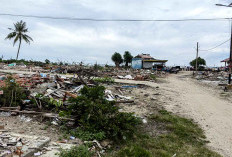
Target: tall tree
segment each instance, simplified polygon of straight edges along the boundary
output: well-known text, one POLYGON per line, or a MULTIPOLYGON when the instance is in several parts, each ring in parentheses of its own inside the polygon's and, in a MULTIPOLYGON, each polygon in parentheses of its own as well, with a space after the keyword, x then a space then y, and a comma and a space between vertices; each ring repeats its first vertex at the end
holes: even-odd
POLYGON ((45 62, 46 64, 50 64, 50 60, 46 59, 45 62))
POLYGON ((12 40, 10 39, 14 38, 13 47, 19 40, 19 43, 17 55, 16 60, 18 60, 19 53, 21 46, 22 41, 23 39, 26 43, 30 44, 30 41, 33 41, 33 39, 25 33, 28 33, 28 28, 26 28, 26 23, 21 20, 21 21, 14 24, 14 28, 10 28, 8 29, 12 31, 12 32, 8 34, 6 38, 4 39, 7 39, 12 40))
MULTIPOLYGON (((201 65, 206 65, 206 62, 203 58, 199 57, 197 59, 197 67, 199 67, 201 65)), ((190 62, 190 65, 194 67, 196 66, 196 59, 194 59, 194 60, 190 62)))
POLYGON ((132 59, 133 57, 129 51, 125 51, 123 58, 124 56, 124 62, 126 63, 125 66, 129 66, 127 65, 132 62, 132 59))
POLYGON ((120 53, 115 52, 112 56, 111 58, 114 63, 115 63, 116 67, 119 67, 120 64, 124 62, 123 61, 122 57, 120 53))

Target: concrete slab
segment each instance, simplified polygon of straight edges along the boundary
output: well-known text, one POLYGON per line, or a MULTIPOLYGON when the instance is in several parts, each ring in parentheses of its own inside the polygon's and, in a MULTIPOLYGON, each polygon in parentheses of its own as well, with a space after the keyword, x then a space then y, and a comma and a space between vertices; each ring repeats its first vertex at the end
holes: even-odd
MULTIPOLYGON (((3 141, 5 140, 6 142, 6 137, 9 141, 11 140, 16 141, 16 139, 22 139, 22 144, 23 142, 22 149, 22 153, 23 151, 22 157, 31 157, 37 152, 50 142, 50 138, 49 137, 37 136, 30 136, 22 134, 17 134, 9 132, 5 132, 5 133, 0 134, 0 142, 1 140, 3 141)), ((11 146, 6 146, 1 149, 0 150, 5 151, 11 151, 16 150, 16 144, 12 144, 11 146)), ((13 155, 13 157, 18 157, 18 155, 13 155)), ((13 143, 15 143, 14 141, 13 143)))

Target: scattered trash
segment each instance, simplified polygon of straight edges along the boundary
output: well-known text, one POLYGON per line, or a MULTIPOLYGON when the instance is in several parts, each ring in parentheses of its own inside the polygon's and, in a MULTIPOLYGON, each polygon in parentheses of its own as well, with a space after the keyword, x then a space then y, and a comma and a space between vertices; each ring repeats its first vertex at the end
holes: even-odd
POLYGON ((19 115, 20 120, 26 122, 30 122, 32 119, 29 117, 27 117, 24 115, 21 116, 19 115))
POLYGON ((76 138, 74 136, 70 136, 70 139, 73 140, 76 138))

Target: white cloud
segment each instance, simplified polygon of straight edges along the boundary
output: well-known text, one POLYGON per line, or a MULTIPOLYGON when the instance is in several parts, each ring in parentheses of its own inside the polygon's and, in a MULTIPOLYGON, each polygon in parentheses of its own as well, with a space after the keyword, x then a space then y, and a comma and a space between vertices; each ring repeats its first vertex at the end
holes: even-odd
MULTIPOLYGON (((201 47, 205 49, 210 48, 226 40, 230 37, 229 21, 217 21, 175 22, 100 22, 78 21, 53 20, 43 19, 23 18, 27 23, 30 31, 29 35, 33 37, 34 41, 30 46, 24 43, 19 57, 29 59, 33 58, 43 60, 47 58, 54 60, 80 61, 85 60, 86 62, 111 63, 111 54, 116 51, 122 53, 127 50, 131 51, 134 56, 141 52, 150 53, 156 58, 169 59, 169 64, 183 64, 187 65, 191 59, 195 57, 195 48, 196 42, 200 42, 201 47)), ((31 15, 41 15, 66 17, 99 18, 103 18, 116 19, 120 18, 127 19, 172 19, 195 18, 212 18, 231 17, 232 8, 216 7, 216 3, 229 3, 229 0, 189 0, 185 1, 181 0, 164 0, 160 1, 148 0, 144 1, 138 0, 77 0, 72 0, 68 1, 62 0, 41 0, 37 1, 31 0, 0 0, 0 9, 2 13, 26 14, 31 15)), ((23 19, 19 17, 0 16, 0 53, 8 57, 15 57, 16 53, 17 47, 12 47, 12 41, 5 41, 4 38, 9 32, 8 27, 12 27, 13 22, 23 19)), ((209 60, 208 65, 221 64, 217 61, 228 55, 229 45, 225 44, 211 52, 201 53, 202 56, 209 60)))

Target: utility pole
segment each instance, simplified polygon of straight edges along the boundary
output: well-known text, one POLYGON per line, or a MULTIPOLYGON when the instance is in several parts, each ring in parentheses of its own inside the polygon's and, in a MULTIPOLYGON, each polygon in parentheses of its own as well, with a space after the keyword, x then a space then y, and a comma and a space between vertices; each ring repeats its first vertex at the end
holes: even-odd
POLYGON ((231 84, 231 80, 232 66, 232 23, 231 26, 231 37, 230 48, 230 52, 229 65, 229 75, 228 84, 231 84))
POLYGON ((197 47, 196 51, 197 49, 196 56, 196 64, 195 68, 196 74, 197 76, 198 66, 198 59, 199 47, 199 43, 197 41, 197 47))
MULTIPOLYGON (((229 73, 228 84, 231 84, 231 80, 232 66, 232 21, 231 23, 231 36, 230 51, 229 66, 229 73)), ((215 4, 218 6, 228 7, 232 7, 232 4, 227 5, 221 4, 215 4)), ((232 20, 231 18, 230 20, 232 20)))

